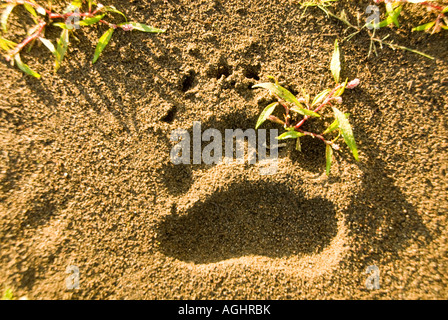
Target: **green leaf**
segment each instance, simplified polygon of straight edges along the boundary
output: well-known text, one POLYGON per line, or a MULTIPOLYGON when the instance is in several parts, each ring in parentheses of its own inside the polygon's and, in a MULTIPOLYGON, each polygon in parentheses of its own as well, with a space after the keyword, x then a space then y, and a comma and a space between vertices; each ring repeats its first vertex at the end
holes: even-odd
POLYGON ((395 9, 393 14, 392 17, 393 23, 394 23, 396 27, 400 27, 399 26, 398 18, 401 12, 402 8, 401 4, 400 6, 399 6, 395 9))
POLYGON ((252 86, 252 88, 261 88, 268 89, 271 93, 272 94, 276 95, 282 99, 295 105, 303 109, 303 107, 294 95, 289 91, 285 88, 276 83, 272 83, 268 82, 270 83, 263 83, 252 86))
POLYGON ((57 41, 57 48, 55 54, 55 72, 57 72, 61 65, 61 63, 66 53, 69 43, 69 30, 67 29, 63 29, 61 35, 61 36, 57 41))
POLYGON ((300 138, 300 137, 304 136, 304 134, 300 132, 292 130, 291 130, 282 134, 275 139, 279 139, 277 140, 293 139, 300 138))
POLYGON ((323 91, 316 95, 311 104, 311 108, 312 107, 322 102, 327 95, 327 94, 331 92, 331 89, 327 89, 323 91))
POLYGON ((296 150, 300 152, 302 151, 301 146, 300 138, 297 138, 296 141, 296 150))
POLYGON ((266 120, 272 113, 278 104, 278 102, 274 102, 274 103, 269 104, 262 112, 259 117, 256 124, 255 129, 259 129, 257 128, 266 121, 266 120))
POLYGON ((331 164, 332 162, 333 150, 331 146, 327 144, 326 147, 326 173, 328 177, 330 174, 331 164))
POLYGON ((56 51, 55 47, 51 41, 42 37, 39 37, 39 39, 45 46, 46 47, 50 50, 52 54, 56 56, 56 51))
POLYGON ((380 28, 385 27, 393 23, 393 21, 391 17, 387 17, 386 19, 382 21, 378 24, 373 27, 377 28, 380 28))
POLYGON ((14 55, 14 59, 16 63, 19 68, 20 69, 27 74, 37 78, 40 79, 41 77, 38 73, 32 70, 29 66, 22 62, 19 54, 14 55))
POLYGON ((296 107, 297 106, 294 106, 290 108, 290 110, 298 113, 303 115, 315 117, 319 117, 321 116, 317 113, 308 109, 296 107))
POLYGON ((14 300, 14 296, 12 290, 10 288, 6 288, 8 289, 5 289, 3 294, 0 300, 14 300))
MULTIPOLYGON (((400 27, 399 26, 398 18, 400 14, 402 9, 402 5, 400 5, 395 8, 393 3, 387 3, 386 5, 386 9, 388 14, 388 18, 384 21, 387 21, 387 25, 394 23, 396 27, 400 27)), ((381 28, 381 23, 380 26, 381 28)))
POLYGON ((343 85, 342 86, 342 87, 337 90, 336 91, 333 95, 335 97, 341 96, 344 92, 347 84, 348 82, 348 78, 347 78, 343 85))
POLYGON ((7 52, 11 50, 17 46, 17 44, 16 43, 1 37, 0 38, 0 48, 7 52))
POLYGON ((12 11, 15 7, 17 5, 13 4, 11 5, 7 5, 2 13, 1 17, 0 18, 0 24, 4 32, 7 32, 7 22, 10 15, 12 11))
POLYGON ((79 23, 80 26, 87 26, 92 25, 100 21, 105 15, 106 14, 101 14, 103 15, 99 15, 92 17, 81 20, 79 23))
POLYGON ((44 16, 46 15, 46 12, 44 8, 39 6, 39 7, 36 8, 37 13, 38 13, 44 16))
MULTIPOLYGON (((330 133, 339 128, 339 123, 337 119, 330 124, 330 126, 321 134, 324 135, 330 133)), ((344 113, 345 117, 348 118, 350 114, 348 113, 344 113)))
POLYGON ((67 23, 60 22, 56 22, 51 25, 53 25, 61 28, 65 30, 69 30, 69 29, 66 24, 67 23))
POLYGON ((27 11, 33 16, 36 18, 38 17, 38 16, 35 9, 30 4, 24 3, 24 6, 27 11))
POLYGON ((330 68, 333 76, 336 83, 339 84, 340 78, 341 65, 340 60, 340 52, 338 42, 336 38, 334 46, 334 50, 331 61, 330 68))
POLYGON ((114 30, 113 28, 110 28, 101 36, 97 45, 92 63, 95 63, 98 59, 101 53, 107 45, 109 42, 113 34, 114 30))
POLYGON ((143 24, 135 22, 131 22, 129 23, 125 23, 118 25, 121 26, 127 24, 132 25, 133 29, 135 30, 152 33, 163 33, 167 30, 165 29, 160 29, 156 28, 143 24))
POLYGON ((323 135, 330 133, 338 128, 339 124, 338 120, 337 119, 333 121, 330 125, 322 134, 323 135))
POLYGON ((113 6, 105 6, 100 10, 105 10, 105 11, 119 14, 124 17, 126 22, 127 22, 127 18, 126 17, 122 12, 118 10, 113 6))
POLYGON ((338 122, 338 125, 340 129, 345 142, 351 150, 356 161, 358 161, 358 153, 356 144, 352 129, 348 120, 344 114, 336 108, 332 106, 333 112, 334 110, 335 117, 338 122))
POLYGON ((278 85, 279 84, 277 79, 273 76, 269 75, 265 76, 269 79, 273 80, 275 83, 276 84, 278 85))
POLYGON ((73 0, 71 3, 72 6, 74 7, 81 8, 82 4, 82 0, 73 0))
POLYGON ((412 29, 412 31, 425 31, 429 29, 435 25, 435 21, 431 22, 430 22, 419 26, 412 29))
POLYGON ((442 10, 442 13, 447 13, 448 11, 448 6, 446 7, 442 10))

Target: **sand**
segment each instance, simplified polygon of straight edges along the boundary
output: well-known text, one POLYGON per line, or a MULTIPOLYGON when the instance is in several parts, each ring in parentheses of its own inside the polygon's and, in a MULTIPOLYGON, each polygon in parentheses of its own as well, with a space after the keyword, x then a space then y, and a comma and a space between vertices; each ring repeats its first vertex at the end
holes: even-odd
MULTIPOLYGON (((168 29, 163 35, 117 32, 95 65, 90 64, 97 38, 106 30, 102 27, 77 31, 78 42, 74 41, 58 74, 53 74, 50 53, 38 45, 22 58, 42 75, 42 80, 30 78, 1 59, 0 128, 0 285, 31 299, 448 299, 447 184, 448 33, 411 33, 411 28, 421 22, 424 10, 408 10, 399 29, 382 28, 377 35, 436 57, 432 60, 404 50, 380 49, 369 57, 369 34, 364 31, 345 42, 345 26, 313 7, 304 12, 298 1, 226 1, 143 0, 130 2, 108 1, 133 20, 168 29), (177 128, 192 131, 193 121, 201 121, 202 129, 253 129, 260 112, 272 99, 262 90, 250 89, 253 84, 267 81, 270 74, 297 95, 303 86, 313 95, 334 84, 328 66, 335 39, 339 39, 344 59, 342 78, 360 78, 360 86, 344 94, 340 109, 349 113, 361 158, 356 162, 345 145, 336 155, 330 178, 325 175, 325 146, 311 137, 302 138, 302 152, 295 151, 293 141, 280 149, 277 174, 260 176, 260 164, 175 165, 170 161, 171 132, 177 128), (79 267, 79 289, 66 289, 67 266, 79 267), (368 290, 366 284, 373 275, 365 272, 370 265, 378 268, 380 289, 368 290)), ((353 22, 363 13, 370 1, 341 1, 329 8, 337 13, 344 9, 353 22)), ((22 30, 18 21, 11 28, 18 33, 22 30)), ((48 36, 56 36, 57 29, 48 29, 48 36)), ((279 128, 272 123, 263 128, 279 128)))

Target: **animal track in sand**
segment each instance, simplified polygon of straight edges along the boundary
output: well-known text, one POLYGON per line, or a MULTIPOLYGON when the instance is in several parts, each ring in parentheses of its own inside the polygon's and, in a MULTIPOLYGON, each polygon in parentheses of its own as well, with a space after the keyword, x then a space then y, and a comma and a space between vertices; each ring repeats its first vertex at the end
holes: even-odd
MULTIPOLYGON (((157 232, 160 252, 164 255, 176 259, 187 267, 205 269, 228 264, 242 264, 264 270, 282 269, 297 274, 312 276, 320 275, 338 264, 342 257, 345 249, 346 228, 342 217, 333 203, 321 195, 310 195, 309 190, 297 186, 286 171, 273 176, 259 176, 258 165, 247 168, 244 164, 220 164, 196 173, 196 179, 187 192, 173 195, 172 204, 166 215, 159 224, 157 232)), ((280 160, 280 168, 291 166, 291 161, 286 158, 280 160)))

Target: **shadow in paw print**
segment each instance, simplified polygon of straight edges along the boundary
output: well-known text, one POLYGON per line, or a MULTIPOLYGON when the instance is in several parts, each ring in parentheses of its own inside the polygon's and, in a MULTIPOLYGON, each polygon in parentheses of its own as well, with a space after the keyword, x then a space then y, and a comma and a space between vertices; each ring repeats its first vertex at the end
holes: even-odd
MULTIPOLYGON (((279 148, 279 158, 290 157, 295 164, 310 172, 318 173, 325 169, 325 146, 320 140, 309 137, 301 138, 302 152, 295 150, 295 141, 286 141, 286 147, 279 148)), ((194 137, 193 132, 193 126, 187 129, 190 139, 190 157, 189 164, 182 164, 174 165, 169 159, 161 174, 163 177, 163 181, 170 193, 177 195, 187 191, 193 182, 192 175, 192 171, 196 169, 203 169, 207 166, 203 164, 193 164, 193 150, 192 146, 194 137)), ((206 130, 212 128, 220 131, 222 138, 222 156, 225 156, 225 130, 235 130, 240 129, 244 132, 247 130, 253 130, 258 118, 258 114, 255 114, 249 110, 246 109, 242 110, 235 110, 230 113, 219 118, 212 116, 205 121, 201 123, 201 134, 206 130)), ((283 131, 279 126, 273 123, 267 122, 262 126, 266 131, 266 143, 262 145, 256 139, 257 147, 257 152, 263 147, 271 146, 270 129, 276 129, 280 135, 283 131)), ((171 150, 179 141, 172 142, 166 133, 163 139, 171 150)), ((201 151, 212 142, 209 141, 201 141, 201 151)), ((234 139, 233 144, 233 150, 235 150, 236 141, 234 139)), ((236 158, 235 152, 233 152, 231 157, 236 158)), ((244 150, 247 155, 247 144, 244 150)), ((255 130, 255 136, 258 137, 257 131, 255 130)), ((244 141, 247 142, 247 136, 244 141)), ((270 150, 267 150, 268 155, 270 150)))
POLYGON ((163 174, 161 175, 164 183, 169 192, 174 195, 178 195, 186 193, 190 188, 193 181, 192 175, 191 166, 182 164, 176 165, 171 162, 165 166, 163 174))
POLYGON ((198 202, 186 211, 175 215, 168 215, 158 227, 158 240, 160 244, 160 249, 163 254, 185 261, 199 264, 216 262, 232 258, 250 255, 260 255, 273 258, 302 254, 309 254, 320 251, 327 246, 337 233, 337 221, 334 206, 330 201, 320 198, 306 200, 302 194, 290 191, 286 186, 269 182, 244 182, 234 183, 224 190, 215 193, 202 202, 198 202))

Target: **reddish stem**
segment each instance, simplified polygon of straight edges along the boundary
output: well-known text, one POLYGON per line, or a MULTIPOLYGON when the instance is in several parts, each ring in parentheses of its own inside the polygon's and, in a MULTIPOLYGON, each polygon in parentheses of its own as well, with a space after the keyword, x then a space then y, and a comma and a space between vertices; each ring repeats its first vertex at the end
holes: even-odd
MULTIPOLYGON (((329 103, 332 97, 332 96, 336 91, 337 90, 342 87, 342 84, 340 84, 334 88, 327 96, 322 104, 320 105, 314 110, 313 111, 317 113, 319 111, 327 104, 329 103)), ((301 127, 306 121, 306 120, 310 118, 310 116, 305 116, 301 121, 294 126, 294 128, 297 132, 298 131, 297 129, 301 127)))
POLYGON ((443 11, 443 7, 440 6, 436 4, 434 4, 430 2, 423 2, 419 4, 435 9, 439 11, 443 11))
POLYGON ((327 140, 321 135, 310 132, 304 131, 300 129, 296 129, 296 131, 303 133, 304 135, 308 135, 319 139, 323 141, 326 144, 332 145, 333 144, 332 142, 327 140))
POLYGON ((46 25, 46 22, 41 21, 37 26, 38 28, 34 33, 26 38, 22 43, 18 44, 16 48, 9 52, 8 56, 12 57, 18 53, 29 43, 39 37, 41 33, 46 25))
POLYGON ((99 22, 100 22, 107 25, 111 28, 116 29, 118 26, 115 24, 113 24, 103 20, 99 20, 99 22))
POLYGON ((281 103, 280 97, 276 96, 280 104, 285 108, 286 118, 286 125, 289 126, 289 119, 290 121, 289 113, 289 109, 287 105, 282 102, 281 103))

